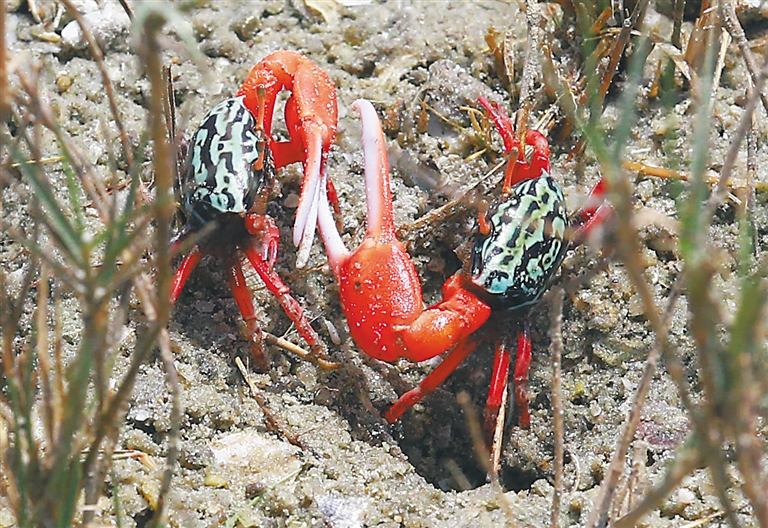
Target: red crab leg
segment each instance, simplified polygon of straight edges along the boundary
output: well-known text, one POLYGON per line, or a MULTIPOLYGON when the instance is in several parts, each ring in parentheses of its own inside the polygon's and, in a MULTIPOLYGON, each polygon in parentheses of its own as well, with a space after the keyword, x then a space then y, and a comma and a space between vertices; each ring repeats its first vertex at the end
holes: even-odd
POLYGON ((269 263, 263 259, 261 254, 253 248, 245 249, 245 254, 269 291, 275 296, 285 312, 292 321, 301 337, 306 341, 316 356, 326 359, 320 338, 311 326, 300 304, 291 295, 288 287, 271 267, 269 263))
POLYGON ((477 346, 477 339, 469 338, 456 346, 443 360, 439 365, 420 382, 418 386, 403 394, 392 406, 387 412, 384 417, 390 424, 400 418, 405 412, 418 402, 425 396, 435 390, 459 365, 477 346))
POLYGON ((513 169, 513 174, 505 177, 505 191, 508 191, 514 184, 527 179, 539 178, 545 171, 548 175, 550 171, 550 150, 548 141, 541 132, 534 130, 528 130, 526 134, 526 144, 532 146, 533 150, 530 162, 526 162, 524 156, 524 151, 522 154, 522 160, 518 155, 518 160, 513 169))
POLYGON ((245 279, 240 262, 237 260, 229 266, 227 270, 231 291, 246 325, 247 336, 250 341, 255 363, 258 368, 263 370, 267 368, 269 364, 263 346, 261 329, 258 323, 250 292, 246 285, 245 279))
POLYGON ((530 417, 527 390, 532 353, 532 347, 530 333, 530 325, 527 320, 523 325, 523 329, 518 335, 518 343, 517 354, 514 372, 515 394, 515 404, 518 410, 518 422, 519 426, 526 429, 530 427, 530 417))
MULTIPOLYGON (((497 344, 494 359, 494 364, 488 398, 486 404, 484 423, 484 432, 487 444, 491 444, 496 422, 508 382, 510 359, 509 349, 507 339, 503 338, 497 344)), ((519 411, 518 425, 523 428, 528 428, 530 424, 530 415, 527 397, 527 385, 532 354, 532 348, 529 323, 525 322, 517 337, 517 353, 514 373, 515 393, 515 405, 519 411)))
POLYGON ((607 201, 605 196, 606 188, 605 180, 601 179, 592 190, 585 204, 573 217, 571 224, 574 231, 571 237, 572 244, 578 245, 584 242, 593 230, 602 225, 613 215, 613 209, 607 201))
POLYGON ((267 215, 248 214, 245 220, 246 229, 255 237, 261 237, 260 248, 258 243, 245 250, 245 254, 270 292, 277 298, 286 313, 293 322, 302 338, 307 342, 314 353, 320 357, 325 358, 325 354, 319 337, 310 324, 300 305, 291 295, 288 287, 274 270, 273 266, 276 260, 279 247, 279 231, 273 219, 267 215))
POLYGON ((508 383, 508 379, 510 363, 510 357, 508 344, 506 338, 499 340, 496 346, 491 380, 485 409, 484 424, 484 434, 487 445, 491 445, 495 427, 495 423, 498 417, 508 383))
POLYGON ((491 117, 503 141, 506 154, 511 153, 514 148, 519 148, 519 140, 515 137, 512 123, 508 115, 502 111, 499 104, 495 102, 491 103, 484 97, 480 97, 478 101, 486 110, 491 117))
POLYGON ((508 192, 514 184, 527 179, 537 178, 544 172, 549 173, 550 169, 549 157, 550 151, 546 138, 539 132, 535 130, 527 130, 525 137, 526 144, 532 146, 534 150, 530 162, 526 161, 524 149, 520 148, 520 142, 514 134, 513 126, 510 119, 504 111, 502 111, 498 103, 490 103, 486 98, 479 98, 478 102, 484 107, 491 117, 497 129, 503 140, 506 154, 510 154, 517 149, 517 158, 509 163, 506 170, 503 191, 508 192))
POLYGON ((189 254, 185 256, 182 262, 174 275, 172 283, 171 303, 175 303, 191 273, 199 263, 202 257, 202 254, 197 246, 192 248, 189 254))
POLYGON ((274 219, 267 215, 263 215, 251 213, 245 216, 245 224, 246 230, 258 241, 260 238, 261 244, 260 259, 266 262, 269 267, 273 267, 276 260, 279 247, 279 231, 275 223, 274 219))

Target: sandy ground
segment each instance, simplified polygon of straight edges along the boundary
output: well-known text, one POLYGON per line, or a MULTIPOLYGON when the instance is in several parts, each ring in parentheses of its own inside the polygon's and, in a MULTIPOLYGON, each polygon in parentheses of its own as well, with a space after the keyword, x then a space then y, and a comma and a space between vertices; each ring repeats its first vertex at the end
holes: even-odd
MULTIPOLYGON (((492 357, 492 347, 483 344, 439 389, 390 427, 380 417, 395 397, 414 385, 437 363, 384 365, 365 357, 350 338, 335 286, 319 242, 315 244, 307 270, 296 270, 290 232, 301 175, 299 165, 284 169, 269 212, 281 228, 282 249, 277 267, 343 369, 330 373, 275 349, 269 372, 251 374, 273 410, 299 438, 302 448, 290 444, 283 434, 270 430, 233 360, 238 356, 248 360, 248 346, 239 330, 240 318, 220 264, 210 258, 194 273, 178 303, 170 326, 177 368, 182 380, 182 457, 167 507, 171 526, 210 526, 451 527, 549 524, 553 486, 553 434, 549 302, 542 302, 532 313, 534 355, 529 386, 532 416, 530 430, 509 422, 504 445, 500 490, 485 483, 485 472, 474 451, 465 415, 455 396, 465 390, 480 413, 486 397, 492 357), (336 328, 341 342, 334 344, 329 326, 336 328)), ((209 108, 235 92, 251 67, 269 52, 282 48, 300 50, 324 69, 338 86, 340 117, 338 138, 329 160, 329 174, 339 189, 346 243, 353 247, 363 238, 365 218, 359 121, 349 107, 359 96, 371 99, 386 120, 397 222, 403 227, 429 303, 440 300, 440 285, 462 264, 453 252, 468 237, 476 211, 470 203, 457 215, 425 230, 408 230, 412 221, 447 201, 454 190, 479 179, 495 161, 490 155, 464 161, 476 148, 472 135, 448 126, 438 113, 468 129, 468 107, 482 94, 509 107, 510 101, 483 38, 491 26, 503 32, 511 24, 516 70, 520 73, 525 40, 524 18, 515 2, 388 1, 349 7, 324 2, 325 18, 300 1, 269 0, 245 2, 197 2, 185 14, 206 57, 205 77, 182 54, 172 70, 181 126, 189 135, 209 108), (435 111, 422 113, 422 100, 435 111)), ((654 337, 620 263, 581 248, 568 255, 563 274, 570 278, 601 267, 566 298, 564 311, 565 487, 562 525, 584 523, 621 429, 654 337)), ((44 78, 66 128, 98 167, 108 164, 95 124, 109 116, 96 65, 84 51, 62 51, 66 46, 40 38, 24 5, 9 16, 12 52, 26 51, 44 62, 44 78), (72 81, 65 89, 55 83, 64 75, 72 81)), ((634 446, 642 483, 632 492, 636 498, 648 483, 658 481, 675 448, 687 434, 687 419, 672 381, 663 370, 656 375, 634 446)), ((687 165, 690 113, 686 96, 668 117, 659 101, 643 99, 627 158, 659 166, 687 165), (679 131, 675 141, 662 139, 665 126, 679 131)), ((142 370, 121 435, 120 447, 140 450, 162 462, 169 423, 169 398, 161 366, 155 360, 142 370)), ((138 138, 144 126, 148 82, 138 76, 139 68, 123 26, 105 29, 106 63, 117 86, 119 104, 131 137, 138 138)), ((160 474, 135 460, 117 461, 113 477, 126 526, 142 525, 148 517, 160 474)), ((681 526, 719 511, 704 471, 687 478, 662 508, 644 518, 650 526, 681 526)), ((741 62, 730 59, 715 106, 718 133, 712 135, 712 169, 718 169, 740 114, 746 82, 741 62)), ((553 145, 553 175, 562 181, 573 211, 599 177, 589 152, 571 160, 575 137, 553 145)), ((643 229, 643 259, 658 302, 663 304, 681 267, 664 229, 643 229)), ((263 328, 300 343, 286 316, 252 271, 246 268, 263 328)), ((680 184, 648 179, 637 182, 637 205, 673 217, 680 184)), ((695 351, 687 327, 684 301, 671 316, 671 332, 695 384, 695 351)), ((730 255, 736 250, 737 230, 731 209, 724 208, 711 234, 730 255)), ((723 299, 734 297, 734 277, 723 276, 723 299)), ((651 12, 648 24, 667 31, 670 21, 651 12)), ((765 249, 765 214, 756 217, 760 248, 765 249)), ((16 222, 23 210, 11 201, 6 217, 16 222)), ((136 320, 126 326, 126 350, 135 338, 136 320)), ((536 118, 549 106, 543 93, 534 108, 536 118)), ((112 519, 114 503, 103 501, 102 519, 112 519)), ((68 325, 66 334, 75 340, 79 329, 68 325)), ((607 121, 618 114, 609 103, 607 121)), ((768 155, 761 141, 758 160, 768 155)), ((739 513, 750 522, 745 505, 739 513)))

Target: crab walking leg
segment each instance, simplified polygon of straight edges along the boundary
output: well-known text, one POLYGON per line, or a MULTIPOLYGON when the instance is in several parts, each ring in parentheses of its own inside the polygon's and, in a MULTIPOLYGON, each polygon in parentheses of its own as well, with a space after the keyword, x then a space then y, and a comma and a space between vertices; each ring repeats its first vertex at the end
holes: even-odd
POLYGON ((188 279, 192 272, 199 263, 202 257, 202 254, 196 245, 184 258, 181 264, 174 274, 172 285, 171 299, 171 303, 175 303, 188 279))
POLYGON ((277 169, 300 160, 304 165, 304 178, 293 233, 294 244, 300 248, 297 257, 297 267, 303 267, 306 263, 314 236, 321 186, 333 187, 326 182, 325 171, 327 156, 335 138, 338 116, 336 87, 326 73, 301 54, 285 50, 271 54, 254 67, 237 94, 245 96, 245 104, 254 115, 263 115, 264 129, 270 134, 275 104, 278 94, 283 90, 290 90, 292 94, 286 103, 285 112, 286 125, 291 139, 286 142, 277 142, 270 137, 270 145, 277 169))
POLYGON ((311 325, 299 302, 290 294, 290 290, 271 266, 255 248, 245 250, 246 256, 269 291, 275 296, 285 312, 292 321, 301 337, 306 341, 315 355, 323 359, 327 359, 322 346, 320 338, 311 325))
MULTIPOLYGON (((510 336, 504 336, 496 345, 492 375, 485 411, 484 422, 484 434, 487 445, 491 445, 497 418, 503 403, 503 399, 507 389, 510 363, 509 342, 510 336)), ((517 353, 513 377, 515 386, 515 405, 518 410, 518 423, 521 428, 528 428, 530 424, 530 415, 527 396, 527 385, 532 354, 532 346, 530 334, 530 325, 526 320, 521 331, 517 335, 517 353)))
POLYGON ((504 190, 505 193, 509 191, 513 185, 527 179, 539 178, 543 173, 550 174, 550 150, 548 141, 542 133, 536 130, 528 130, 526 134, 526 144, 533 147, 530 163, 525 160, 524 149, 520 149, 516 163, 510 165, 513 170, 508 169, 505 175, 504 190))
POLYGON ((359 111, 362 119, 368 225, 365 239, 354 253, 349 253, 342 243, 325 197, 321 197, 318 224, 334 274, 339 285, 342 307, 349 323, 351 336, 363 351, 374 358, 390 362, 402 357, 421 362, 439 355, 465 339, 482 325, 490 315, 490 307, 462 288, 462 280, 455 275, 443 287, 444 301, 425 310, 418 274, 404 246, 396 237, 385 141, 378 117, 371 103, 365 100, 358 100, 351 107, 359 111))
POLYGON ((409 409, 421 400, 425 396, 434 391, 459 365, 476 347, 478 343, 475 339, 470 338, 456 346, 443 360, 439 365, 420 382, 418 386, 403 394, 387 412, 384 417, 390 424, 398 419, 409 409))
POLYGON ((267 215, 264 215, 251 213, 245 216, 245 226, 247 231, 256 238, 257 242, 253 247, 259 246, 258 240, 260 239, 260 259, 266 262, 268 266, 273 267, 277 259, 277 255, 279 248, 279 244, 280 234, 274 219, 267 215))
POLYGON ((525 143, 533 147, 533 152, 530 162, 526 161, 525 152, 521 147, 520 141, 514 134, 513 126, 509 117, 500 107, 498 103, 490 103, 487 99, 480 97, 478 101, 490 115, 503 141, 506 154, 510 154, 517 149, 517 157, 510 161, 505 172, 505 176, 503 192, 507 194, 513 185, 527 179, 538 178, 543 172, 550 173, 550 151, 547 139, 539 132, 535 130, 527 130, 525 136, 525 143))
POLYGON ((579 245, 585 242, 595 230, 604 225, 613 216, 614 212, 613 208, 606 200, 606 184, 604 179, 601 179, 595 186, 590 193, 585 204, 573 217, 571 222, 571 226, 574 231, 571 237, 571 245, 579 245))
POLYGON ((518 410, 518 422, 521 428, 528 428, 530 425, 530 417, 528 401, 527 386, 532 355, 532 347, 529 322, 526 320, 523 326, 523 330, 518 334, 518 346, 514 372, 513 377, 515 385, 515 404, 518 410))
POLYGON ((508 384, 508 379, 510 362, 510 358, 507 335, 505 336, 496 343, 493 367, 488 395, 486 402, 483 431, 485 440, 487 445, 491 445, 496 426, 496 421, 502 406, 508 384))
POLYGON ((258 323, 250 292, 247 287, 245 279, 240 262, 236 260, 228 266, 227 273, 231 290, 240 312, 245 322, 247 335, 250 342, 255 364, 261 370, 265 370, 270 365, 263 346, 263 340, 261 327, 258 323))

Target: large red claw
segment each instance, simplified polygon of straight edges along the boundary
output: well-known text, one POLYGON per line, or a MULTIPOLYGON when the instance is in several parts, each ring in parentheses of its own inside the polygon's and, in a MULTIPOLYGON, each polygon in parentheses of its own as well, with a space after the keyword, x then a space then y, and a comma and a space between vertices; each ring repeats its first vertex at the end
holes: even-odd
POLYGON ((404 355, 403 346, 397 327, 410 324, 423 310, 420 280, 404 246, 396 238, 387 158, 384 138, 379 119, 371 103, 365 100, 357 100, 351 108, 358 110, 362 119, 367 209, 367 233, 363 242, 353 253, 349 253, 340 238, 327 201, 322 196, 318 224, 334 274, 339 285, 343 309, 348 320, 352 337, 365 352, 378 359, 392 361, 404 355))

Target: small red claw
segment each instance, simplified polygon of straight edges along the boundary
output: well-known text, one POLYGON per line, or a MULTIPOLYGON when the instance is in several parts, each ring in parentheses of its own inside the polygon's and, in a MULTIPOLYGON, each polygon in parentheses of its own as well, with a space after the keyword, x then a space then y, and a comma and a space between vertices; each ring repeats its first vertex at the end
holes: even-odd
POLYGON ((274 219, 267 215, 248 214, 245 218, 245 226, 247 231, 256 238, 257 242, 255 246, 260 246, 260 252, 261 260, 265 261, 270 268, 274 266, 279 248, 279 242, 280 234, 274 219), (262 241, 258 243, 259 238, 262 241))

